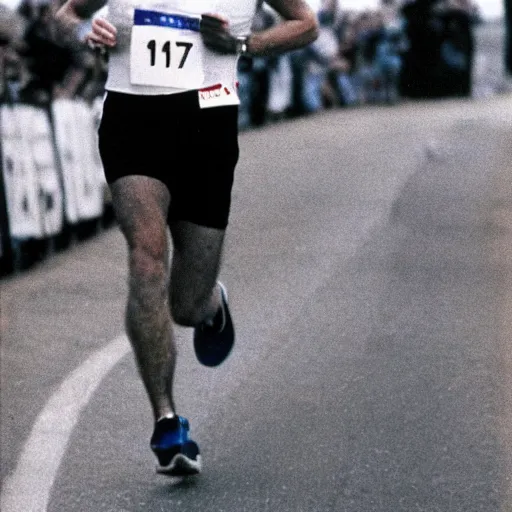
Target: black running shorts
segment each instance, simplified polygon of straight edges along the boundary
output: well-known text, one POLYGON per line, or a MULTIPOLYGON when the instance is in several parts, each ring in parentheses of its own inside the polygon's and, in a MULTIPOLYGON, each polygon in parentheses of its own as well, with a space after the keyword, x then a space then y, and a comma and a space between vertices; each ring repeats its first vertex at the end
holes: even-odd
POLYGON ((234 172, 239 155, 238 138, 238 106, 228 106, 200 109, 197 90, 172 95, 144 96, 108 92, 104 103, 103 114, 99 129, 99 148, 107 182, 112 183, 122 177, 130 175, 144 175, 160 180, 168 187, 171 197, 169 220, 186 220, 202 226, 225 229, 228 223, 234 172))

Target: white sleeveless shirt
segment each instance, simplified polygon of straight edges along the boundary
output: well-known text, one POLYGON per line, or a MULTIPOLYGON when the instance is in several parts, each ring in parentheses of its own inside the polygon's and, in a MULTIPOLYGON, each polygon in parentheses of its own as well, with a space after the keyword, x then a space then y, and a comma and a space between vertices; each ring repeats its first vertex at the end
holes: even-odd
POLYGON ((220 55, 206 48, 202 42, 199 32, 199 22, 201 14, 218 14, 228 18, 231 33, 236 36, 249 34, 258 0, 109 0, 107 20, 117 28, 117 46, 110 50, 106 90, 141 95, 151 95, 172 94, 190 90, 210 88, 220 84, 230 89, 235 88, 237 55, 220 55))

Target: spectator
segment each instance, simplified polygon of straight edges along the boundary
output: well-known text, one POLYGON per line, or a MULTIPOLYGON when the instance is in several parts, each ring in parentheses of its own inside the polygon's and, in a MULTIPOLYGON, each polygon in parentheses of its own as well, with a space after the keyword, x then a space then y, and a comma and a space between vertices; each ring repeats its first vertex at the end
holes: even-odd
POLYGON ((33 4, 26 0, 20 5, 19 12, 26 17, 27 27, 23 38, 24 48, 22 55, 26 62, 30 77, 27 83, 20 92, 20 100, 27 103, 42 105, 48 105, 52 99, 61 97, 70 98, 75 96, 85 77, 83 57, 83 48, 80 48, 77 41, 66 40, 62 43, 62 36, 57 37, 57 27, 53 15, 57 5, 53 3, 33 4))
POLYGON ((305 63, 305 52, 304 48, 299 50, 296 50, 290 53, 290 60, 292 75, 292 79, 291 104, 289 112, 289 117, 296 117, 304 115, 306 111, 304 103, 304 91, 305 63))
MULTIPOLYGON (((273 121, 277 121, 284 118, 291 108, 293 100, 292 94, 293 80, 291 58, 289 54, 281 54, 274 57, 268 61, 269 67, 269 92, 267 109, 269 119, 273 121)), ((270 12, 273 18, 273 24, 277 24, 281 21, 278 14, 272 10, 270 12)))
POLYGON ((318 18, 320 27, 319 32, 319 36, 315 42, 307 47, 303 53, 305 60, 304 64, 305 68, 303 94, 303 101, 306 113, 311 113, 316 112, 323 108, 324 104, 324 98, 328 98, 330 103, 338 103, 338 99, 336 94, 332 88, 332 84, 328 82, 328 77, 330 72, 336 73, 345 71, 345 65, 339 55, 339 46, 335 35, 333 26, 334 20, 334 15, 332 11, 328 9, 323 9, 318 14, 318 18))
POLYGON ((468 0, 447 0, 441 7, 441 15, 444 27, 443 40, 441 47, 441 61, 447 72, 442 75, 445 79, 442 86, 445 96, 470 96, 471 90, 474 49, 474 42, 472 26, 475 21, 474 8, 468 0))
POLYGON ((358 58, 357 36, 355 20, 352 16, 346 16, 342 24, 338 30, 339 36, 339 52, 340 58, 345 62, 345 68, 343 72, 340 71, 337 77, 337 83, 338 93, 342 105, 351 106, 359 104, 361 100, 361 94, 359 88, 359 83, 357 69, 358 58))
POLYGON ((243 130, 250 127, 251 123, 251 119, 250 106, 251 102, 252 68, 252 59, 243 55, 238 62, 238 94, 240 99, 239 116, 238 121, 239 129, 243 130))
POLYGON ((378 32, 378 39, 376 51, 376 59, 375 64, 381 88, 381 100, 392 104, 398 100, 399 92, 398 82, 402 64, 402 55, 406 48, 406 43, 403 31, 402 22, 399 18, 395 0, 382 0, 382 15, 380 19, 380 27, 377 28, 378 32))
POLYGON ((277 121, 284 118, 291 109, 293 101, 292 93, 293 83, 293 74, 290 54, 285 54, 279 56, 273 60, 273 65, 270 69, 269 86, 268 113, 270 120, 277 121))
POLYGON ((376 100, 375 92, 377 79, 376 75, 375 64, 377 41, 377 35, 375 29, 375 22, 373 15, 370 11, 366 11, 359 16, 356 22, 356 61, 358 86, 361 103, 370 103, 376 100))
POLYGON ((396 100, 396 85, 400 68, 400 59, 396 37, 385 24, 382 12, 367 12, 361 16, 358 40, 359 62, 359 74, 363 101, 371 103, 396 100))
POLYGON ((21 39, 23 35, 24 25, 22 17, 4 5, 0 3, 0 103, 9 102, 13 102, 17 100, 17 92, 26 74, 23 64, 18 52, 21 48, 21 39))
MULTIPOLYGON (((252 57, 251 82, 251 88, 249 109, 251 122, 252 126, 260 126, 264 125, 267 119, 267 112, 269 95, 270 67, 272 62, 272 58, 262 57, 252 57)), ((269 10, 264 6, 260 7, 254 19, 253 26, 253 31, 261 31, 266 29, 273 25, 275 20, 269 10)))
POLYGON ((440 49, 443 39, 443 28, 441 20, 434 16, 434 8, 438 0, 425 0, 423 1, 412 1, 405 4, 402 9, 402 14, 405 20, 405 30, 408 43, 408 49, 404 56, 400 88, 402 96, 415 98, 439 96, 437 83, 439 79, 438 65, 440 60, 440 49))
POLYGON ((471 92, 471 82, 474 48, 473 26, 476 20, 474 4, 464 1, 417 0, 406 4, 402 11, 406 21, 406 30, 409 47, 405 55, 401 84, 402 94, 412 97, 431 97, 436 98, 454 96, 469 96, 471 92))

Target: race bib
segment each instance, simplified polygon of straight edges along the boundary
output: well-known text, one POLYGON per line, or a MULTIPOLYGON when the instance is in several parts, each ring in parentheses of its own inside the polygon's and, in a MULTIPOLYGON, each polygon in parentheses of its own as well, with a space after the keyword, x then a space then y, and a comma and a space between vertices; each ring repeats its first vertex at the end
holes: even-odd
POLYGON ((199 31, 200 18, 136 9, 134 15, 134 23, 132 29, 130 55, 130 78, 132 84, 187 89, 199 89, 204 81, 203 53, 204 47, 199 31))

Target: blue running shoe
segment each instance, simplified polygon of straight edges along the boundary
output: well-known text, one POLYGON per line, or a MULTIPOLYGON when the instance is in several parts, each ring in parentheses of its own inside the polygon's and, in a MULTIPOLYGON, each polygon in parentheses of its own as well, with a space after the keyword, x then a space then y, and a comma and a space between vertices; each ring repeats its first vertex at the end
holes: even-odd
POLYGON ((175 416, 170 418, 163 418, 156 422, 154 432, 151 438, 150 445, 158 460, 157 472, 163 474, 174 476, 186 476, 198 474, 201 470, 201 458, 198 446, 195 442, 189 439, 188 432, 190 427, 187 419, 179 416, 175 416))
POLYGON ((218 282, 220 288, 222 303, 220 308, 213 320, 211 325, 203 323, 194 329, 194 347, 196 356, 200 363, 206 366, 213 367, 220 365, 228 356, 233 347, 235 339, 234 327, 228 306, 227 297, 227 292, 223 284, 218 282))

